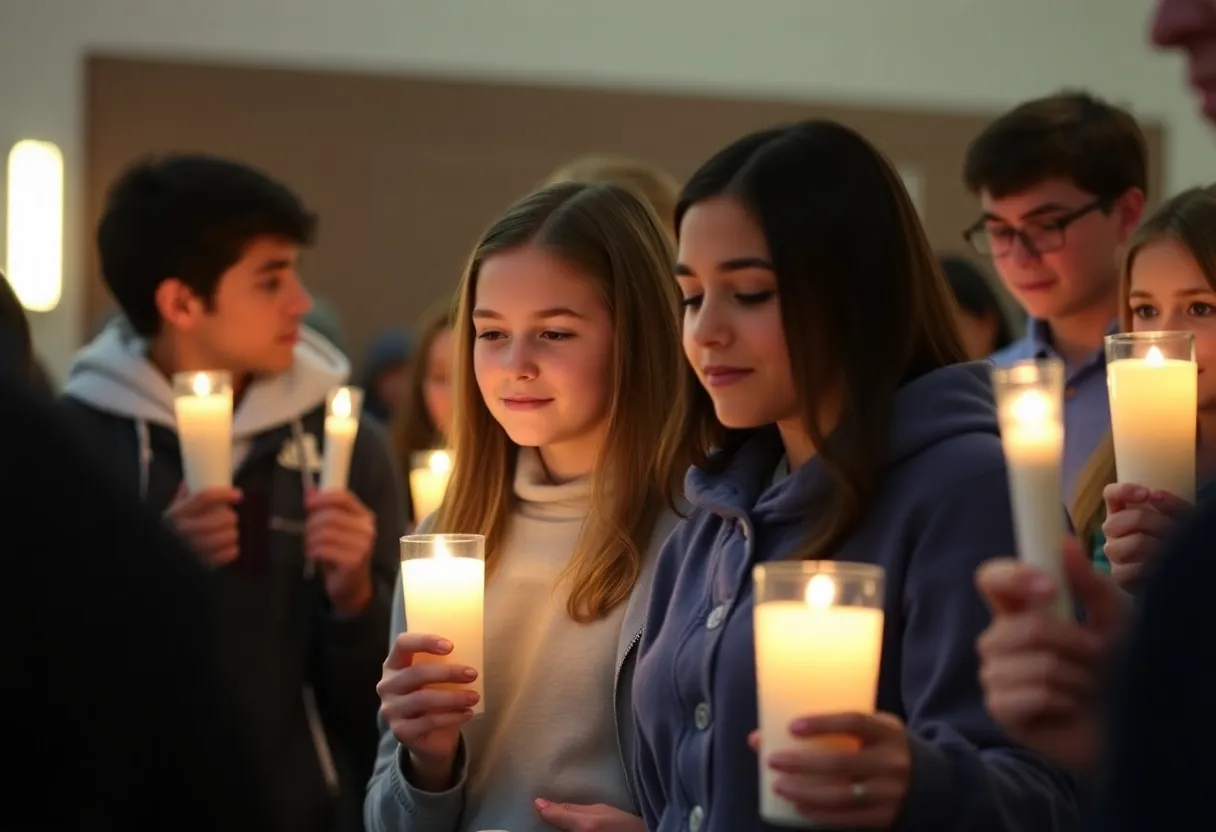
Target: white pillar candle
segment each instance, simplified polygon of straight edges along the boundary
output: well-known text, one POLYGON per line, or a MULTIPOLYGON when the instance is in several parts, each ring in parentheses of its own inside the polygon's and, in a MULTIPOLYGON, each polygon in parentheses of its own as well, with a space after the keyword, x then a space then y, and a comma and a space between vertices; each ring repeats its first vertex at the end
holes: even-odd
POLYGON ((353 448, 356 439, 364 392, 355 387, 339 387, 331 391, 327 398, 327 408, 324 426, 324 448, 319 486, 321 490, 342 490, 347 488, 353 448))
POLYGON ((416 524, 440 508, 448 484, 451 468, 451 457, 446 451, 438 450, 413 455, 411 462, 411 470, 409 474, 410 489, 416 524))
POLYGON ((1194 337, 1192 333, 1127 333, 1107 337, 1107 377, 1118 482, 1137 484, 1151 490, 1164 490, 1193 503, 1196 499, 1197 365, 1194 359, 1194 337))
POLYGON ((438 636, 453 643, 453 652, 443 656, 420 654, 415 656, 415 661, 432 662, 473 667, 479 674, 476 680, 466 685, 444 684, 434 686, 443 689, 472 689, 483 698, 472 708, 477 715, 484 712, 484 538, 480 535, 409 535, 401 538, 401 575, 407 631, 438 636))
POLYGON ((227 372, 180 372, 173 377, 175 417, 187 490, 192 493, 211 488, 232 486, 232 431, 233 397, 231 378, 227 372))
POLYGON ((856 737, 793 738, 789 725, 799 717, 844 712, 871 713, 875 710, 884 618, 882 606, 884 571, 875 565, 809 561, 762 564, 755 567, 756 599, 753 611, 760 737, 760 815, 766 822, 809 829, 813 824, 773 791, 778 776, 765 762, 774 752, 808 747, 857 748, 856 737))
POLYGON ((1064 365, 1057 359, 1021 361, 1006 368, 993 368, 992 377, 1009 484, 1018 556, 1047 575, 1059 589, 1051 610, 1061 619, 1072 618, 1071 596, 1064 578, 1061 545, 1066 532, 1065 509, 1062 492, 1062 461, 1064 445, 1063 403, 1064 365))

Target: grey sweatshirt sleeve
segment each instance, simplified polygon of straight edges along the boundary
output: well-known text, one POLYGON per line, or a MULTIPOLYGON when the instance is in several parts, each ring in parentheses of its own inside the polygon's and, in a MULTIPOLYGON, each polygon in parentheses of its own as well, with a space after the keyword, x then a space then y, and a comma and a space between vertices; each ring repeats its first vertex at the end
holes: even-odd
POLYGON ((1014 744, 998 728, 984 706, 975 641, 991 618, 972 582, 976 568, 985 560, 1015 552, 1006 471, 999 464, 963 481, 941 500, 926 520, 914 544, 904 595, 903 659, 900 683, 911 751, 910 788, 894 832, 984 830, 988 832, 1055 832, 1077 829, 1081 823, 1077 784, 1068 774, 1036 754, 1014 744))
MULTIPOLYGON (((377 716, 380 735, 378 751, 373 773, 368 785, 364 806, 364 822, 368 832, 457 832, 464 807, 464 792, 468 772, 467 759, 462 742, 455 764, 456 776, 454 786, 445 792, 432 793, 417 789, 408 782, 406 775, 409 766, 408 753, 393 736, 382 716, 377 716)), ((391 608, 390 647, 398 634, 405 631, 405 618, 401 583, 399 578, 395 583, 391 608)), ((424 534, 429 524, 425 522, 419 530, 424 534)))

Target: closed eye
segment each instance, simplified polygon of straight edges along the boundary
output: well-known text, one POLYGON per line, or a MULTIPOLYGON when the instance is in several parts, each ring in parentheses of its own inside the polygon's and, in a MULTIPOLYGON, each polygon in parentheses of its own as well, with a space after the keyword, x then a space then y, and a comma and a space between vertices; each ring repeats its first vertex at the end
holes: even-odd
POLYGON ((574 333, 548 330, 541 333, 540 337, 545 340, 556 341, 564 341, 569 340, 575 337, 574 333))
POLYGON ((505 334, 497 330, 485 330, 478 333, 476 337, 480 340, 493 341, 505 337, 505 334))
POLYGON ((772 289, 753 293, 737 293, 736 298, 742 305, 749 306, 762 304, 772 298, 776 294, 772 289))
POLYGON ((702 301, 702 295, 689 295, 691 296, 683 297, 681 303, 686 308, 699 308, 702 301))

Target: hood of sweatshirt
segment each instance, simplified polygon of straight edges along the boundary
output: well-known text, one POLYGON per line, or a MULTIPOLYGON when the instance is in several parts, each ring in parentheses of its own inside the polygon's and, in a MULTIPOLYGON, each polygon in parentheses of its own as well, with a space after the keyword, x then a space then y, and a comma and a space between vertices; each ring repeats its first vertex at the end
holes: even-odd
MULTIPOLYGON (((917 378, 900 388, 894 396, 886 455, 889 468, 911 463, 935 445, 966 434, 983 433, 1000 436, 987 362, 972 362, 942 367, 917 378)), ((777 522, 795 521, 805 516, 808 505, 822 499, 832 486, 832 479, 823 465, 815 458, 774 485, 772 478, 785 452, 776 429, 759 431, 739 448, 723 470, 712 472, 693 467, 689 472, 685 484, 687 497, 694 505, 726 513, 747 512, 777 522)), ((926 469, 922 475, 933 478, 934 472, 926 469)))
MULTIPOLYGON (((100 410, 139 421, 176 428, 172 383, 147 358, 147 341, 136 334, 123 318, 113 321, 77 355, 69 371, 63 393, 100 410)), ((350 372, 350 364, 346 357, 324 337, 308 327, 302 327, 292 367, 283 373, 256 378, 236 405, 233 416, 233 437, 235 442, 247 441, 265 431, 297 420, 324 402, 329 390, 346 382, 350 372)))

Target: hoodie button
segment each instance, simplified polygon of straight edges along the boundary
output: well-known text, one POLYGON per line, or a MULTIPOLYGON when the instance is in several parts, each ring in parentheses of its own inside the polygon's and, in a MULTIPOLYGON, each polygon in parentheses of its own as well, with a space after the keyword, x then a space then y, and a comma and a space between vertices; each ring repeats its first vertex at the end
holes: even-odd
POLYGON ((702 807, 697 805, 689 812, 688 825, 689 832, 699 832, 704 820, 704 811, 702 807))
POLYGON ((716 629, 721 626, 726 616, 726 604, 719 604, 711 610, 707 618, 706 625, 707 629, 712 630, 716 629))

